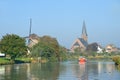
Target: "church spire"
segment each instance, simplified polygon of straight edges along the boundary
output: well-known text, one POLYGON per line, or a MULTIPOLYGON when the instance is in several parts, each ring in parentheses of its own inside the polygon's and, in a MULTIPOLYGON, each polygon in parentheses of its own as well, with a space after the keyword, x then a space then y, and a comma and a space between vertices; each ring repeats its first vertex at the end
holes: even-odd
POLYGON ((88 37, 87 32, 85 22, 86 21, 83 21, 82 34, 83 35, 81 35, 84 40, 87 41, 87 35, 88 37))
POLYGON ((82 35, 83 35, 87 36, 87 32, 86 28, 85 21, 83 21, 82 33, 82 35))

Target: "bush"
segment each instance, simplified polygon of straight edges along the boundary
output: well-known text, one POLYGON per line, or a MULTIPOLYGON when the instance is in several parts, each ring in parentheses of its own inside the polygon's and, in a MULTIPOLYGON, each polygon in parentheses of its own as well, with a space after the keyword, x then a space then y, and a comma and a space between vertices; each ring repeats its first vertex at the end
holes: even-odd
POLYGON ((120 65, 120 56, 115 56, 111 59, 116 63, 114 64, 120 65))

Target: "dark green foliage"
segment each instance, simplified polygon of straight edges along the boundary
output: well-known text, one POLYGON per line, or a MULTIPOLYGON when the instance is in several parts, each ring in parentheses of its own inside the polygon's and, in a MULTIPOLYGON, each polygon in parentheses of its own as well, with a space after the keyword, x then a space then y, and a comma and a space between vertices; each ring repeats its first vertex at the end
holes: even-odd
POLYGON ((56 39, 54 38, 49 37, 51 36, 43 36, 42 38, 41 36, 39 43, 34 46, 33 45, 32 52, 32 56, 35 57, 44 57, 50 60, 54 59, 59 61, 59 45, 56 39))
POLYGON ((25 55, 27 48, 25 45, 25 39, 22 38, 14 34, 8 34, 4 36, 3 37, 0 42, 0 51, 6 54, 7 55, 9 55, 11 59, 14 59, 19 56, 24 55, 25 55))
POLYGON ((59 49, 60 56, 60 60, 63 61, 68 59, 68 55, 67 50, 65 47, 60 46, 59 49))

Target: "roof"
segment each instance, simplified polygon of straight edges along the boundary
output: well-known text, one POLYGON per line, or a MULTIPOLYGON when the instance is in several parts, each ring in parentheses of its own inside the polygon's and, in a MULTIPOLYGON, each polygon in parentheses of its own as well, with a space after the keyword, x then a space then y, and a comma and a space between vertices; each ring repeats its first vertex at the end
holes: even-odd
MULTIPOLYGON (((83 45, 83 46, 87 47, 88 45, 88 43, 82 38, 78 38, 78 39, 83 45)), ((80 46, 80 44, 77 40, 73 45, 74 46, 80 46)))
POLYGON ((80 43, 76 42, 75 41, 74 46, 79 46, 79 44, 80 43))
POLYGON ((88 46, 88 42, 87 42, 82 38, 78 38, 85 47, 87 47, 88 46))

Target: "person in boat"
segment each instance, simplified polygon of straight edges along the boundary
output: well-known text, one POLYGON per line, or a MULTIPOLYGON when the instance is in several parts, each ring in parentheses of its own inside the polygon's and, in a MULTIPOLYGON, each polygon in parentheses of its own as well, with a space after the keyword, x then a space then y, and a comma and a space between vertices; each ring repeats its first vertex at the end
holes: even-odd
POLYGON ((83 57, 79 57, 79 62, 86 62, 87 60, 83 57))

